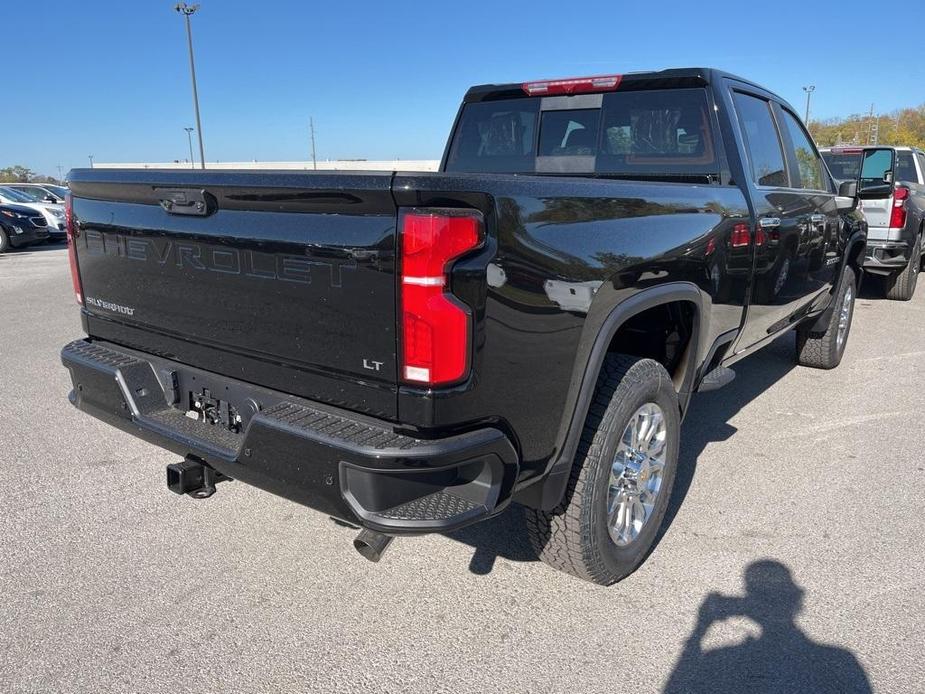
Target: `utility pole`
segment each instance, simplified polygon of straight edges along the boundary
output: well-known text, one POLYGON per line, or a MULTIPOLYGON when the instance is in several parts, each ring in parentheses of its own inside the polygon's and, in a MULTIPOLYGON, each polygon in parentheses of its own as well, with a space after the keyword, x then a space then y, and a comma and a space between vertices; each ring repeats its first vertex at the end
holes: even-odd
POLYGON ((811 96, 815 89, 815 85, 811 85, 807 86, 802 87, 806 95, 806 106, 804 122, 808 129, 809 126, 810 104, 811 96))
POLYGON ((315 147, 315 133, 313 123, 313 119, 314 118, 310 117, 310 131, 312 150, 312 154, 313 170, 317 170, 316 154, 315 147))
POLYGON ((191 139, 191 132, 195 129, 191 127, 183 127, 188 136, 189 151, 190 155, 190 160, 191 168, 195 168, 195 164, 191 139))
POLYGON ((56 166, 59 174, 59 182, 64 179, 63 178, 63 168, 60 164, 56 166))
POLYGON ((192 88, 197 131, 200 154, 201 169, 205 169, 205 162, 203 140, 199 107, 198 93, 197 86, 191 30, 190 16, 196 12, 200 7, 198 4, 188 5, 184 2, 180 2, 175 5, 175 11, 184 15, 187 33, 192 88))
POLYGON ((90 154, 89 156, 88 154, 90 168, 92 169, 93 167, 93 163, 94 155, 90 154))
POLYGON ((874 105, 872 102, 871 106, 868 121, 868 128, 867 145, 872 144, 873 126, 873 121, 874 105))

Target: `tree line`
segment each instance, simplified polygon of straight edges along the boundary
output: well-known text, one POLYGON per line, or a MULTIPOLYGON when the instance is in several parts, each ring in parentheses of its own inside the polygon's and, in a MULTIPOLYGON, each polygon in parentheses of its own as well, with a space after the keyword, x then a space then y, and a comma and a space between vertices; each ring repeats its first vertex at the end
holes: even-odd
POLYGON ((887 114, 855 114, 847 117, 816 121, 811 120, 808 127, 818 146, 853 145, 873 144, 876 136, 876 143, 883 145, 910 146, 925 148, 925 103, 917 107, 904 108, 887 114))
POLYGON ((24 183, 29 182, 59 184, 58 180, 50 176, 40 175, 35 173, 30 169, 21 165, 15 165, 0 169, 0 183, 24 183))

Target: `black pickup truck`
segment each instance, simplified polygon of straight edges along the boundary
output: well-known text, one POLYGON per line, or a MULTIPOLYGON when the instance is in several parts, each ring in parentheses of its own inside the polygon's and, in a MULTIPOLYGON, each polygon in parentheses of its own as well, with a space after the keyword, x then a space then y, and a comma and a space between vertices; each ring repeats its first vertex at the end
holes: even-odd
POLYGON ((377 560, 394 536, 452 530, 494 516, 514 501, 526 507, 529 535, 546 562, 587 580, 609 585, 636 569, 653 545, 675 480, 681 419, 695 391, 717 388, 733 377, 728 365, 795 328, 798 363, 823 369, 837 366, 845 349, 865 245, 865 225, 857 211, 856 181, 836 186, 791 105, 751 82, 710 69, 677 69, 658 72, 474 87, 465 96, 438 173, 76 170, 69 174, 68 224, 74 287, 87 337, 63 347, 62 358, 74 381, 70 399, 79 409, 183 457, 166 471, 170 490, 206 498, 226 478, 245 482, 362 527, 354 544, 365 556, 377 560))

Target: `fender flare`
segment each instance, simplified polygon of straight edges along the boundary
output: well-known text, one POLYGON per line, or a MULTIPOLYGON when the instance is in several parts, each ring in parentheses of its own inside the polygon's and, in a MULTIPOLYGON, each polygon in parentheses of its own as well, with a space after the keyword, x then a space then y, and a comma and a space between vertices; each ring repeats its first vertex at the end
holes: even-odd
POLYGON ((700 374, 701 356, 707 351, 704 342, 708 334, 709 308, 711 301, 698 286, 690 282, 671 282, 640 291, 618 303, 612 308, 598 330, 586 359, 576 361, 557 440, 556 451, 551 458, 544 473, 536 478, 536 482, 518 491, 516 500, 528 506, 550 510, 559 504, 565 492, 591 402, 609 345, 619 329, 633 316, 660 305, 681 301, 694 304, 694 318, 691 336, 682 366, 684 375, 678 391, 682 414, 686 408, 691 393, 700 374))

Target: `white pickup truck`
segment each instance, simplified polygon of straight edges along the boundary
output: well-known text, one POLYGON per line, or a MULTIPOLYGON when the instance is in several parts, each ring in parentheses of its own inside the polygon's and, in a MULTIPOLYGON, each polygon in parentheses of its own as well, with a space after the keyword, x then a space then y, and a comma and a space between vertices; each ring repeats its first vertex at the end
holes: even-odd
POLYGON ((834 178, 838 180, 859 180, 861 188, 882 187, 882 197, 863 199, 860 207, 868 223, 867 249, 864 264, 865 272, 882 276, 885 295, 893 300, 910 300, 914 293, 925 247, 925 153, 920 148, 896 147, 887 148, 841 147, 825 148, 820 151, 834 178), (893 174, 885 179, 883 174, 891 170, 893 174))

